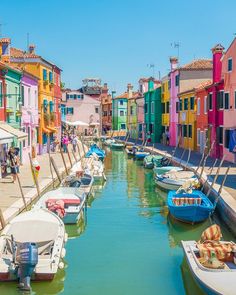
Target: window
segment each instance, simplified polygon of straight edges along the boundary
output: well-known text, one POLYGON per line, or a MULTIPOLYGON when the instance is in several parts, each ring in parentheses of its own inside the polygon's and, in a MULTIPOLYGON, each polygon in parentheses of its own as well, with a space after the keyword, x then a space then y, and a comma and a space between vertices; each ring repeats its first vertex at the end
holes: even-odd
POLYGON ((154 102, 151 102, 151 113, 154 114, 154 102))
POLYGON ((192 125, 188 125, 188 137, 191 138, 192 138, 192 125))
POLYGON ((175 78, 175 86, 179 86, 179 75, 176 75, 175 78))
POLYGON ((183 131, 182 130, 183 137, 187 137, 187 125, 182 125, 182 129, 183 131))
POLYGON ((197 144, 199 147, 200 143, 200 130, 198 127, 197 132, 197 144))
POLYGON ((29 125, 27 129, 28 137, 28 146, 30 146, 31 138, 31 134, 30 127, 29 125))
POLYGON ((229 109, 229 93, 224 93, 224 107, 225 109, 229 109))
POLYGON ((230 135, 230 131, 231 130, 227 129, 225 130, 224 143, 225 148, 229 148, 230 135))
POLYGON ((211 110, 212 110, 212 93, 209 93, 208 96, 208 109, 211 110))
POLYGON ((67 114, 69 114, 73 115, 74 113, 74 108, 72 107, 67 107, 67 114))
POLYGON ((47 70, 45 69, 43 69, 43 81, 47 81, 47 70))
POLYGON ((148 112, 148 104, 146 102, 144 106, 145 114, 149 113, 148 112))
POLYGON ((49 72, 49 82, 52 83, 53 83, 53 73, 51 72, 49 72))
POLYGON ((232 58, 229 58, 228 61, 228 70, 229 72, 232 71, 232 66, 233 66, 232 62, 232 58))
POLYGON ((197 115, 200 115, 201 112, 201 108, 200 110, 201 106, 201 101, 199 97, 197 100, 197 115))
POLYGON ((184 101, 184 110, 188 110, 188 98, 185 98, 184 101))
MULTIPOLYGON (((21 89, 21 94, 22 102, 22 106, 24 106, 24 87, 22 84, 21 89)), ((1 96, 1 82, 0 84, 0 94, 1 96)), ((0 101, 1 101, 1 97, 0 96, 0 101)), ((1 106, 1 105, 0 104, 0 106, 1 106)))
POLYGON ((123 100, 120 100, 119 103, 121 105, 123 105, 123 100))
POLYGON ((168 89, 172 88, 171 87, 171 80, 169 78, 168 83, 168 89))
POLYGON ((207 96, 205 96, 204 99, 204 114, 207 114, 207 96))
POLYGON ((149 130, 152 135, 154 132, 154 124, 150 123, 152 124, 149 124, 149 130))
MULTIPOLYGON (((124 116, 124 111, 122 109, 120 112, 120 116, 124 116)), ((124 129, 125 129, 125 128, 124 127, 124 129)))
MULTIPOLYGON (((23 140, 23 148, 26 146, 26 142, 27 141, 23 140)), ((26 130, 25 126, 24 128, 23 126, 22 131, 25 132, 26 130)))
POLYGON ((54 111, 54 104, 51 100, 49 103, 49 109, 50 113, 54 111))
POLYGON ((126 129, 126 124, 124 123, 121 124, 121 129, 124 129, 122 130, 126 129))
POLYGON ((169 102, 167 102, 166 105, 166 113, 169 113, 169 102))
POLYGON ((130 106, 130 115, 133 115, 133 106, 130 106))
POLYGON ((223 128, 221 125, 219 128, 218 126, 216 131, 217 135, 217 140, 218 144, 223 144, 223 128))
POLYGON ((223 109, 224 105, 223 96, 224 96, 224 92, 223 91, 219 91, 218 93, 217 91, 217 109, 223 109))
POLYGON ((165 103, 161 103, 162 111, 163 114, 165 114, 165 103))
POLYGON ((110 110, 110 116, 112 116, 112 110, 110 110))
POLYGON ((95 113, 99 114, 97 113, 99 113, 99 108, 97 107, 95 107, 95 113))
POLYGON ((179 111, 182 111, 182 99, 179 99, 179 111))
POLYGON ((176 102, 176 113, 180 112, 179 111, 180 103, 178 102, 176 102))
POLYGON ((74 95, 74 100, 78 99, 77 98, 77 95, 75 93, 74 95))
POLYGON ((72 94, 68 96, 70 97, 68 98, 73 99, 74 97, 74 95, 72 94))
POLYGON ((190 97, 190 110, 194 110, 194 97, 190 97))

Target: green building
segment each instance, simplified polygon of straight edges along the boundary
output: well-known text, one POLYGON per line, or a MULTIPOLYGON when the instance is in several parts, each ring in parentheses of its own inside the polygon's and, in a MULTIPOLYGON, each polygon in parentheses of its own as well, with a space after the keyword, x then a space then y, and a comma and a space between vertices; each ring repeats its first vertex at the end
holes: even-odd
POLYGON ((150 79, 148 83, 148 90, 144 95, 144 99, 145 103, 144 108, 144 112, 146 131, 146 137, 149 132, 150 134, 152 143, 156 143, 161 141, 161 137, 163 132, 162 124, 161 93, 161 84, 156 86, 158 87, 156 89, 154 89, 154 80, 150 79))
POLYGON ((112 98, 112 129, 115 130, 122 130, 126 131, 127 129, 127 100, 128 96, 126 91, 125 93, 119 96, 115 97, 112 98))

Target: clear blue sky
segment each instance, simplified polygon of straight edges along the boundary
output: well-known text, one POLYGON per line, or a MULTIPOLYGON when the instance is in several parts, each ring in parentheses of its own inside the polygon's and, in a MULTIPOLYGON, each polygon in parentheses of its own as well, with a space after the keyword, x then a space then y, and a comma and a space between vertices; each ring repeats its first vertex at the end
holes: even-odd
POLYGON ((180 60, 182 64, 190 61, 194 58, 203 57, 211 57, 211 49, 216 43, 220 43, 227 48, 236 33, 236 0, 223 1, 219 0, 199 0, 195 1, 187 0, 170 1, 148 0, 32 0, 8 0, 0 3, 0 23, 2 23, 2 37, 12 37, 12 46, 26 49, 27 39, 27 31, 30 35, 30 43, 35 43, 37 53, 56 64, 64 70, 62 78, 67 87, 76 88, 81 87, 81 80, 86 77, 100 77, 103 82, 107 82, 111 88, 119 92, 125 90, 128 82, 133 83, 137 88, 137 82, 140 77, 152 75, 152 70, 146 65, 154 62, 156 78, 159 71, 162 77, 168 73, 169 65, 169 56, 177 54, 177 49, 172 47, 171 43, 180 41, 180 60))

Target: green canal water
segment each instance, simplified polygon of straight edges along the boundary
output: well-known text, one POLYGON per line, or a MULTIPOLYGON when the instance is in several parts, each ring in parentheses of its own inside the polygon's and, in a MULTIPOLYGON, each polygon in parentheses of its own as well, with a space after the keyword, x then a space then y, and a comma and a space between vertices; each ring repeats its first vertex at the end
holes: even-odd
MULTIPOLYGON (((69 237, 66 247, 67 253, 65 259, 65 270, 59 271, 53 282, 32 283, 32 294, 42 295, 46 294, 83 295, 169 295, 179 294, 198 295, 203 294, 194 282, 189 272, 186 262, 183 258, 183 252, 180 244, 180 240, 199 239, 201 233, 213 220, 194 226, 183 224, 170 219, 166 205, 166 193, 159 191, 154 183, 152 170, 145 170, 140 163, 127 158, 126 154, 121 151, 108 152, 105 162, 107 181, 104 187, 95 187, 95 197, 89 201, 86 217, 78 226, 66 226, 69 237)), ((15 283, 0 283, 0 295, 25 294, 18 291, 15 283)), ((224 238, 230 240, 234 239, 229 232, 222 226, 224 238)))

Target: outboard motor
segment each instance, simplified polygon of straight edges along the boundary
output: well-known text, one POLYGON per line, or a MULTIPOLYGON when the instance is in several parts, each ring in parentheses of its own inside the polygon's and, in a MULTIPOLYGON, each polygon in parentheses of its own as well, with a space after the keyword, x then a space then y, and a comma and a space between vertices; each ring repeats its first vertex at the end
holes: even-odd
POLYGON ((30 284, 31 275, 32 275, 35 268, 38 262, 38 249, 36 244, 35 243, 25 242, 27 243, 22 243, 18 244, 16 256, 16 262, 19 266, 18 269, 19 285, 20 289, 29 291, 31 289, 30 284))

